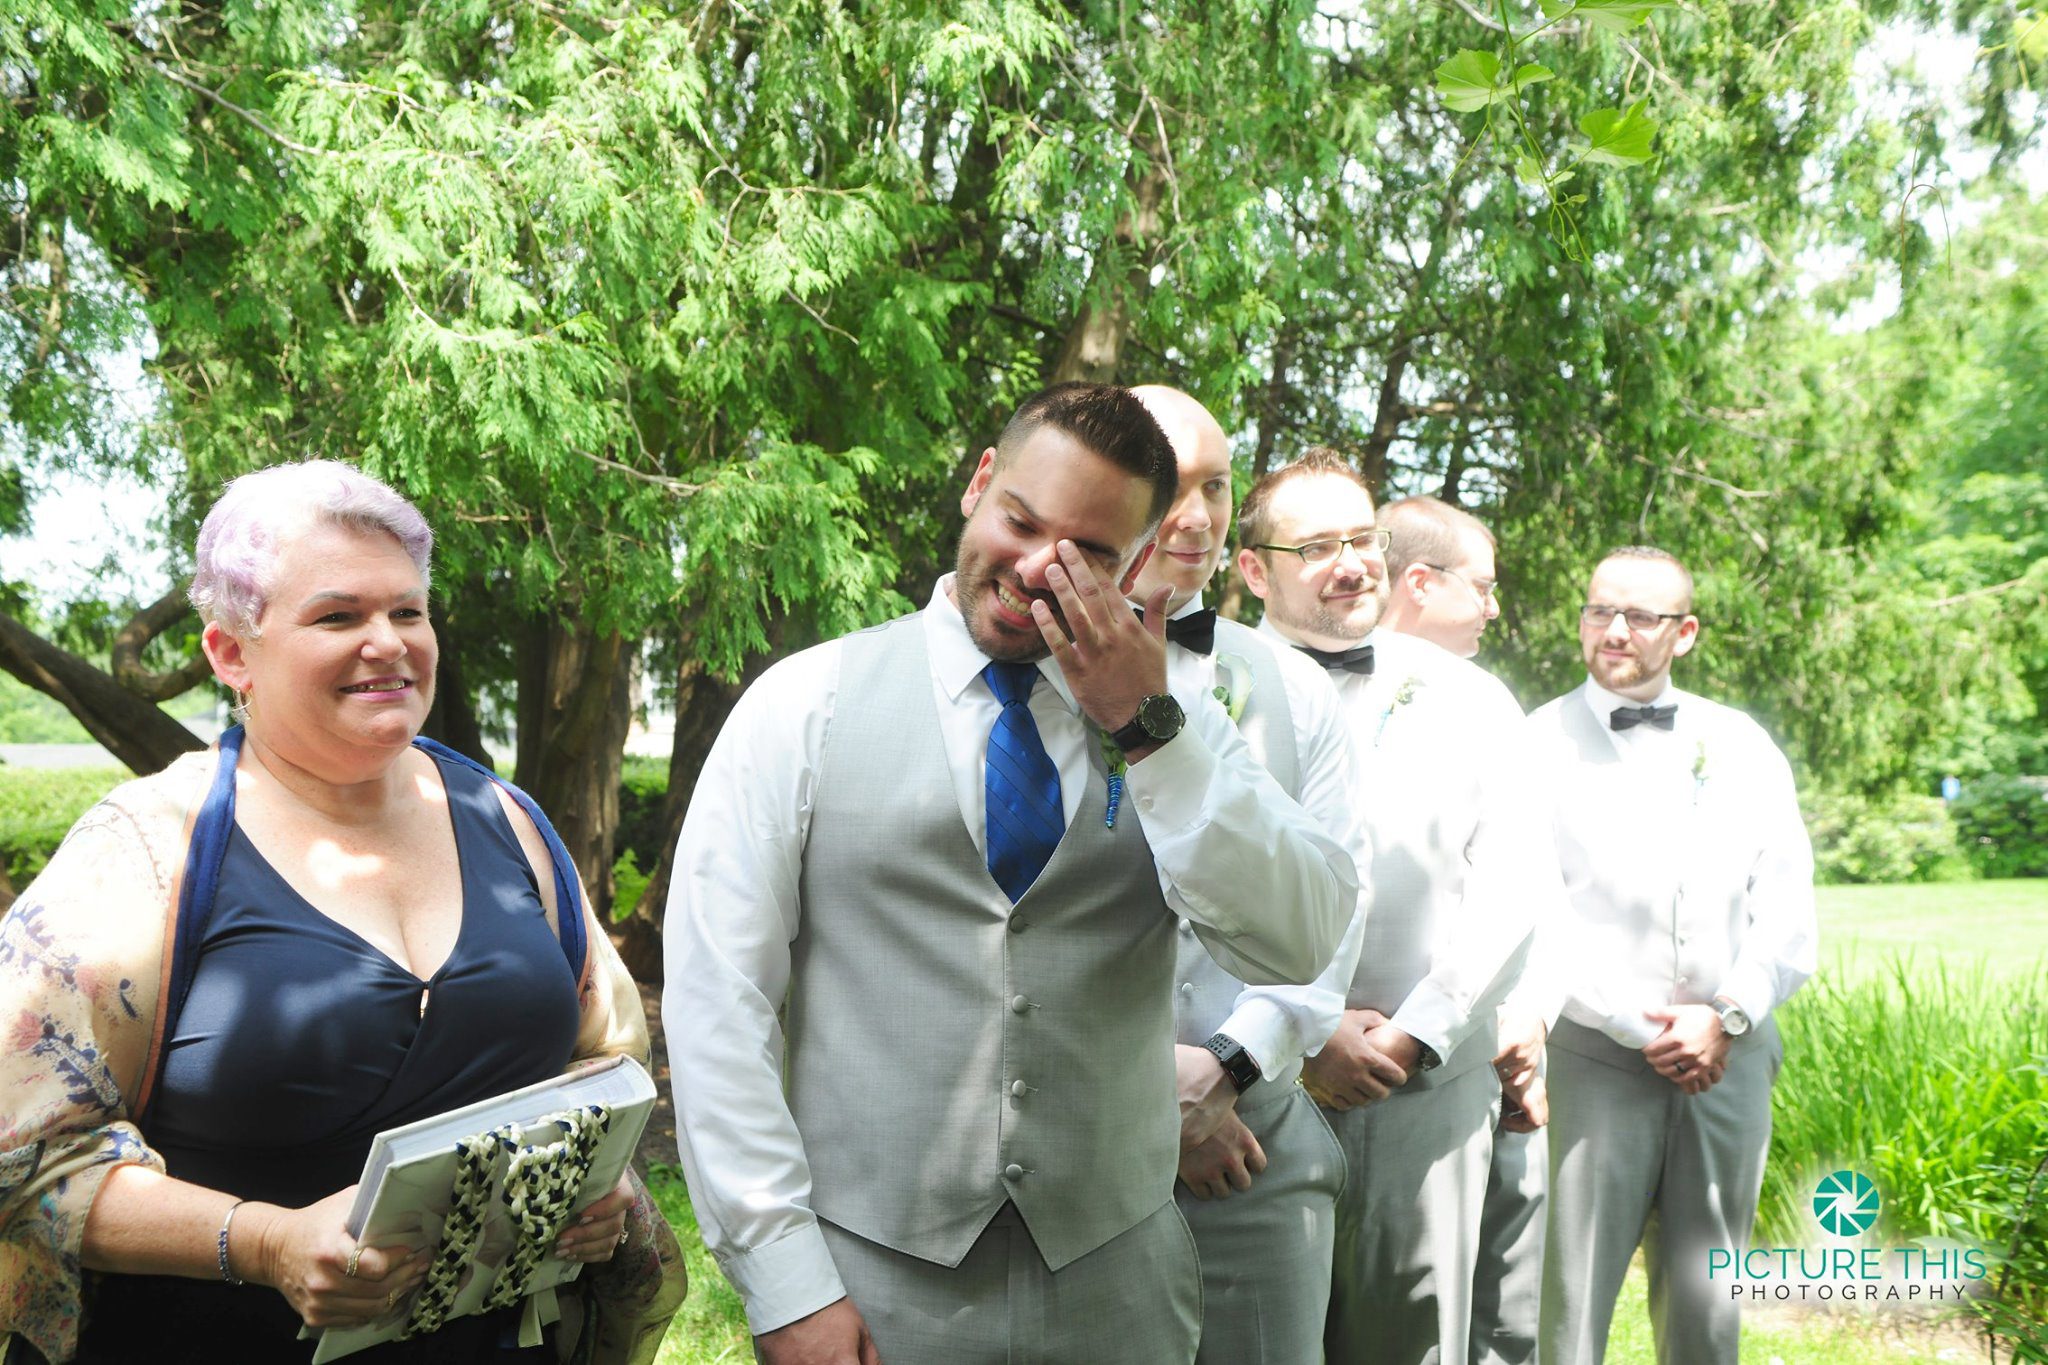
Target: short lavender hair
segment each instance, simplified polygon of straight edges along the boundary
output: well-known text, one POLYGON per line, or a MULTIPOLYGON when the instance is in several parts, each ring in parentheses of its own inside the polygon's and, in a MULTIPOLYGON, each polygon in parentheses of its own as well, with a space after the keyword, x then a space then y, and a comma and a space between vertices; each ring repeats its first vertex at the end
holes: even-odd
POLYGON ((188 596, 203 620, 219 624, 246 638, 256 638, 257 624, 271 593, 283 536, 305 522, 393 536, 417 568, 424 584, 429 585, 433 532, 411 502, 385 484, 345 464, 325 459, 265 468, 232 480, 206 517, 196 543, 196 570, 188 596))

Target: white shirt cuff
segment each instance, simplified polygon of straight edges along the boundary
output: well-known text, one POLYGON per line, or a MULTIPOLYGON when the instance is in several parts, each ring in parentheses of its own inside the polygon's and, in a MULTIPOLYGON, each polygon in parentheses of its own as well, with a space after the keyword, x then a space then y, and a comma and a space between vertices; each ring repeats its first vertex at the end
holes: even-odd
POLYGON ((1715 993, 1734 1002, 1754 1025, 1762 1024, 1773 1006, 1773 993, 1764 978, 1765 972, 1746 969, 1739 963, 1724 977, 1721 988, 1715 993))
POLYGON ((1184 832, 1202 819, 1218 759, 1189 724, 1173 738, 1126 770, 1129 792, 1148 832, 1164 836, 1184 832))
POLYGON ((811 1221, 781 1238, 744 1253, 728 1252, 718 1255, 719 1266, 745 1303, 749 1331, 758 1336, 810 1315, 847 1295, 820 1229, 811 1221))
POLYGON ((1274 1001, 1254 997, 1241 1002, 1217 1030, 1243 1045, 1258 1065, 1263 1077, 1270 1078, 1277 1076, 1302 1055, 1298 1034, 1287 1012, 1274 1001))
POLYGON ((1464 1013, 1437 987, 1426 979, 1414 988, 1389 1022, 1436 1052, 1440 1062, 1448 1062, 1452 1051, 1451 1037, 1466 1021, 1464 1013))

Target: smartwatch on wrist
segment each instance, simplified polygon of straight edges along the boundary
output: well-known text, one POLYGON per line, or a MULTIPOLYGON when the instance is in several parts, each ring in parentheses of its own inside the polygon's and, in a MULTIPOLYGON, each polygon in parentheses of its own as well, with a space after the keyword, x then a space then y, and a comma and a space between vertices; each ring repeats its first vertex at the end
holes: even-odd
POLYGON ((1215 1055, 1235 1090, 1240 1094, 1262 1078, 1262 1072, 1255 1060, 1242 1044, 1225 1034, 1218 1032, 1205 1041, 1204 1047, 1215 1055))

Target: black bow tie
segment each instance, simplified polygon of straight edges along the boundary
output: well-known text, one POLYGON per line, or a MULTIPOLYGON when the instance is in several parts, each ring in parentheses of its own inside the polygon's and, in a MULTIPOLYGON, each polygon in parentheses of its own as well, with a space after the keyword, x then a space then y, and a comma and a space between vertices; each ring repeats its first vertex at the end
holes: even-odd
POLYGON ((1677 704, 1669 704, 1662 706, 1620 707, 1613 710, 1610 716, 1610 728, 1615 731, 1624 731, 1641 724, 1647 724, 1660 730, 1669 731, 1674 730, 1677 704))
POLYGON ((1313 659, 1328 671, 1335 673, 1340 671, 1368 677, 1374 674, 1374 647, 1368 643, 1345 651, 1335 652, 1324 651, 1305 645, 1296 644, 1296 648, 1313 659))
POLYGON ((1204 609, 1171 619, 1166 624, 1166 639, 1196 653, 1205 655, 1213 653, 1217 612, 1212 609, 1204 609))

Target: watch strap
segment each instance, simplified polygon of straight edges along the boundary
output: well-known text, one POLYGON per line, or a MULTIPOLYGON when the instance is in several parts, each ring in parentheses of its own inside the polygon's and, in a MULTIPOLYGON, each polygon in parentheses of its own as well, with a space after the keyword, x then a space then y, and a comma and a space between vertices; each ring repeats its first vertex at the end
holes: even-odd
POLYGON ((1212 1035, 1203 1046, 1216 1057, 1234 1088, 1240 1094, 1264 1077, 1257 1062, 1242 1044, 1221 1032, 1212 1035))

